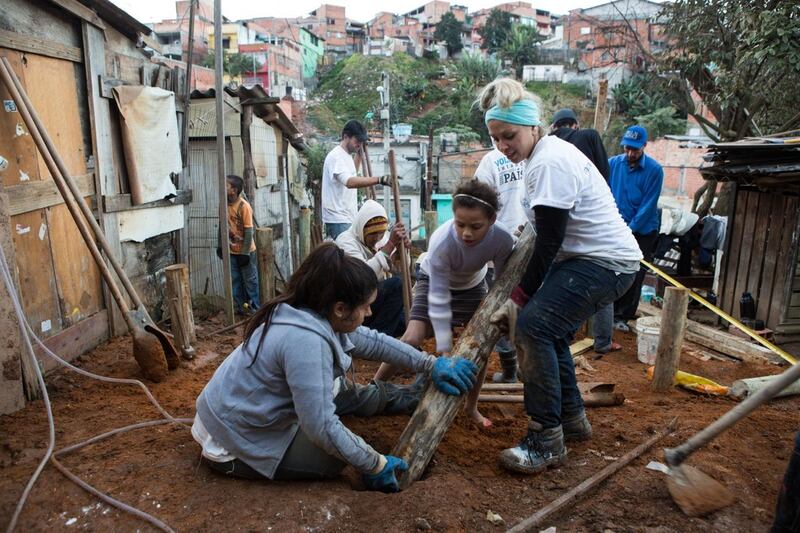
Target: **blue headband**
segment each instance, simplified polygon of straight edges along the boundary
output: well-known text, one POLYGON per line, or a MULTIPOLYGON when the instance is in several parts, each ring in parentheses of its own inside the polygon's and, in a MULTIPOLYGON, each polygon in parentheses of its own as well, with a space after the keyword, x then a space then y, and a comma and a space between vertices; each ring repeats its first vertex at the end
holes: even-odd
POLYGON ((535 126, 540 125, 539 112, 538 106, 533 100, 527 99, 523 99, 516 102, 507 108, 502 108, 498 106, 491 107, 485 114, 485 123, 488 125, 489 120, 497 120, 508 123, 527 126, 535 126))

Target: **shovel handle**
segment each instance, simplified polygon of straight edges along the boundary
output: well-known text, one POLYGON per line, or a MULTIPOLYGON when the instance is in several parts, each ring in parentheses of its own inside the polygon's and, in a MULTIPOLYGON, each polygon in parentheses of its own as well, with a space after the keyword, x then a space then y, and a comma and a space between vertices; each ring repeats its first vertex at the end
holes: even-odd
POLYGON ((669 467, 679 467, 691 454, 708 443, 730 427, 748 415, 757 408, 773 398, 784 389, 800 379, 800 364, 795 364, 773 380, 765 387, 746 399, 708 426, 691 437, 686 442, 675 448, 668 448, 664 450, 665 460, 669 467))

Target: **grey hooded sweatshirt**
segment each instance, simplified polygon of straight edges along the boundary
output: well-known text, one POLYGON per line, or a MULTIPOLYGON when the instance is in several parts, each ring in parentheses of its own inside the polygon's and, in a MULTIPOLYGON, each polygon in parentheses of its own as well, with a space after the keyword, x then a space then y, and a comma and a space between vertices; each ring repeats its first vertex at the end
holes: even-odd
POLYGON ((420 372, 430 372, 436 357, 421 352, 395 339, 364 327, 348 334, 335 333, 327 320, 309 309, 296 309, 287 304, 279 304, 275 310, 264 341, 256 357, 256 349, 263 330, 263 325, 254 332, 245 350, 240 344, 218 368, 196 401, 197 414, 210 435, 229 452, 268 478, 272 477, 300 427, 313 442, 328 453, 366 472, 374 470, 379 463, 380 455, 361 438, 345 427, 335 413, 334 394, 334 380, 345 375, 352 363, 351 354, 358 358, 386 362, 420 372))

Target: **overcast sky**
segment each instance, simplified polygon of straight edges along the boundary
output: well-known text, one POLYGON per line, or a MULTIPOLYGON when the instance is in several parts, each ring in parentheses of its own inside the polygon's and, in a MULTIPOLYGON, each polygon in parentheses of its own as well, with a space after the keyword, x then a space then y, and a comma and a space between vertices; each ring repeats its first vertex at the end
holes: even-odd
MULTIPOLYGON (((222 0, 222 11, 224 16, 233 20, 252 18, 260 16, 291 17, 304 16, 325 2, 321 0, 292 0, 288 1, 270 0, 264 2, 249 0, 222 0)), ((400 14, 410 11, 424 4, 427 0, 385 0, 379 3, 372 0, 326 0, 333 5, 346 5, 346 14, 348 18, 363 22, 370 20, 377 11, 389 11, 400 14)), ((110 0, 114 3, 142 22, 152 22, 176 17, 174 1, 169 0, 110 0)), ((564 14, 572 9, 597 5, 605 2, 605 0, 531 0, 532 5, 536 8, 548 10, 554 14, 564 14)), ((466 5, 470 12, 496 5, 504 0, 456 0, 450 4, 466 5)))

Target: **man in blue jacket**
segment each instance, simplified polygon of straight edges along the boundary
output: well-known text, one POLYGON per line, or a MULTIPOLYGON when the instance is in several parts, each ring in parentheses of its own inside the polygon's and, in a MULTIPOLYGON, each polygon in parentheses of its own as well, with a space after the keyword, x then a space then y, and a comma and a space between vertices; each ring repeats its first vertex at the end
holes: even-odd
MULTIPOLYGON (((632 232, 638 243, 645 260, 652 261, 660 223, 657 205, 663 182, 663 170, 660 164, 643 152, 647 142, 647 132, 644 127, 636 125, 628 128, 621 141, 624 153, 609 159, 610 173, 609 183, 620 213, 632 232)), ((615 327, 623 331, 630 331, 626 321, 635 318, 645 271, 642 267, 629 290, 615 303, 614 313, 615 327)))

